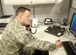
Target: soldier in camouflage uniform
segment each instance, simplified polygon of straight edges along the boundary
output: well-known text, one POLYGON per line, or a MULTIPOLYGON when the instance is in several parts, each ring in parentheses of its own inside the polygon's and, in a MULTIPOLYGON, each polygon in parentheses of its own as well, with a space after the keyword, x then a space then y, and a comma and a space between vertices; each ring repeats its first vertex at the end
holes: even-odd
POLYGON ((60 47, 61 46, 61 42, 59 41, 58 43, 54 44, 50 43, 46 41, 43 41, 39 40, 36 38, 32 36, 32 38, 29 34, 29 30, 28 32, 24 26, 30 24, 30 18, 29 20, 30 14, 30 10, 28 8, 20 7, 19 7, 16 12, 16 16, 14 20, 13 20, 8 24, 4 30, 3 34, 2 35, 2 39, 0 41, 0 55, 24 55, 22 54, 23 50, 23 46, 26 54, 27 53, 26 55, 32 55, 35 49, 46 51, 47 50, 51 51, 52 50, 56 49, 56 47, 60 47))

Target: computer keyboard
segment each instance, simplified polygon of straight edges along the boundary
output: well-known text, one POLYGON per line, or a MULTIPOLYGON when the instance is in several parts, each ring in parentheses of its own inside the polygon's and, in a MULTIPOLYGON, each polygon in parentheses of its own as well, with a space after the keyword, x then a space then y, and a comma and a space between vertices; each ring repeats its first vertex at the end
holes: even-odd
POLYGON ((60 26, 54 27, 49 26, 46 30, 43 30, 46 32, 54 35, 59 37, 64 34, 65 28, 61 28, 60 26))
POLYGON ((66 50, 67 55, 76 55, 76 48, 75 44, 71 41, 66 41, 62 42, 63 45, 65 50, 66 50))

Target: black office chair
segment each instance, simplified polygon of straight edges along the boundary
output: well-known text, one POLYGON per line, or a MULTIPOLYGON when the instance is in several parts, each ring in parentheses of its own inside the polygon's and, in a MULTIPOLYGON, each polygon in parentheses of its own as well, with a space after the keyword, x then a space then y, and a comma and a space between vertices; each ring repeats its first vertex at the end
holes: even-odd
POLYGON ((35 50, 33 54, 34 55, 49 55, 49 52, 47 51, 35 50))

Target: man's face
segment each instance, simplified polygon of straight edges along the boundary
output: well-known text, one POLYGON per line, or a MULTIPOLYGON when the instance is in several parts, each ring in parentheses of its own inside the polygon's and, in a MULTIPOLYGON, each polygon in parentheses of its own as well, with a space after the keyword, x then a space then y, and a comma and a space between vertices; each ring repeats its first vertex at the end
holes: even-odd
POLYGON ((30 23, 30 12, 27 10, 23 13, 22 17, 23 25, 29 25, 30 23))

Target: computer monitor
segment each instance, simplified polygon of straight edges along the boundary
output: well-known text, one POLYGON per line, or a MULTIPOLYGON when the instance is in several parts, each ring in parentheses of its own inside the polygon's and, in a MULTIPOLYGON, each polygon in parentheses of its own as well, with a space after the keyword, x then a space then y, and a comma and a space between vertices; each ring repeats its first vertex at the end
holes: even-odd
POLYGON ((76 13, 74 13, 72 17, 72 18, 70 25, 70 29, 69 27, 70 32, 74 34, 76 38, 76 13))

